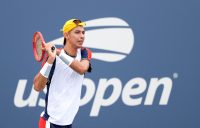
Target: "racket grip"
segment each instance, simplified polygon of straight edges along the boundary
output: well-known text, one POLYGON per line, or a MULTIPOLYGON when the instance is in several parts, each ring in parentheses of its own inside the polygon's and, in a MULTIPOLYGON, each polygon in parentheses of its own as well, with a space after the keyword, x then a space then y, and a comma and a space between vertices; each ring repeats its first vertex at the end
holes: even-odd
POLYGON ((55 49, 55 46, 52 46, 51 49, 52 53, 55 49))

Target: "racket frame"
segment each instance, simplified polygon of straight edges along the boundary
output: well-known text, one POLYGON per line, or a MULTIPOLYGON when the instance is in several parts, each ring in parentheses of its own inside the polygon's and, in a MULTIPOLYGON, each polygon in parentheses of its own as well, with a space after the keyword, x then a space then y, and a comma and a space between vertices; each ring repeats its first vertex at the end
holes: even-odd
POLYGON ((45 45, 44 46, 45 42, 41 32, 38 31, 34 33, 32 41, 33 49, 34 56, 36 60, 36 61, 41 62, 43 59, 45 54, 45 50, 42 49, 46 46, 45 45), (40 40, 41 40, 42 44, 41 50, 42 54, 41 57, 38 56, 37 51, 37 41, 40 40))

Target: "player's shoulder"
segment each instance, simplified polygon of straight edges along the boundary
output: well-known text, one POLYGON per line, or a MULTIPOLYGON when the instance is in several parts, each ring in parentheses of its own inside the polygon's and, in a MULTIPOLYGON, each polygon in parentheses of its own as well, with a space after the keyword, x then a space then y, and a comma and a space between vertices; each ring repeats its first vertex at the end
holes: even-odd
POLYGON ((85 47, 82 47, 81 50, 81 55, 86 54, 90 56, 91 59, 92 53, 92 52, 89 48, 85 47))
POLYGON ((81 50, 82 51, 87 50, 92 51, 90 49, 86 47, 82 47, 81 50))
POLYGON ((92 52, 89 48, 83 47, 81 49, 81 54, 82 58, 88 58, 90 60, 92 56, 92 52))

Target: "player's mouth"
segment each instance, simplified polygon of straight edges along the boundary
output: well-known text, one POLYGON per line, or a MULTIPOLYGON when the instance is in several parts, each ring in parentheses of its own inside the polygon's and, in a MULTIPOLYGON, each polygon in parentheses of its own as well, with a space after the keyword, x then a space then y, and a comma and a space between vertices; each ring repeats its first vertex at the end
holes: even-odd
POLYGON ((82 40, 78 41, 79 44, 82 45, 84 41, 82 40))

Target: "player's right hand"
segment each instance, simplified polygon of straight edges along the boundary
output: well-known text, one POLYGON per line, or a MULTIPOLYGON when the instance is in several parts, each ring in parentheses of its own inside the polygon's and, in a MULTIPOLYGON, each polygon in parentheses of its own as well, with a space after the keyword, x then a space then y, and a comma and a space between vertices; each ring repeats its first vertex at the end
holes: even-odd
POLYGON ((44 45, 46 46, 44 47, 47 54, 48 54, 48 58, 47 62, 51 64, 54 62, 56 55, 56 48, 54 44, 50 43, 44 45), (54 51, 53 49, 52 51, 52 47, 55 47, 54 51))

